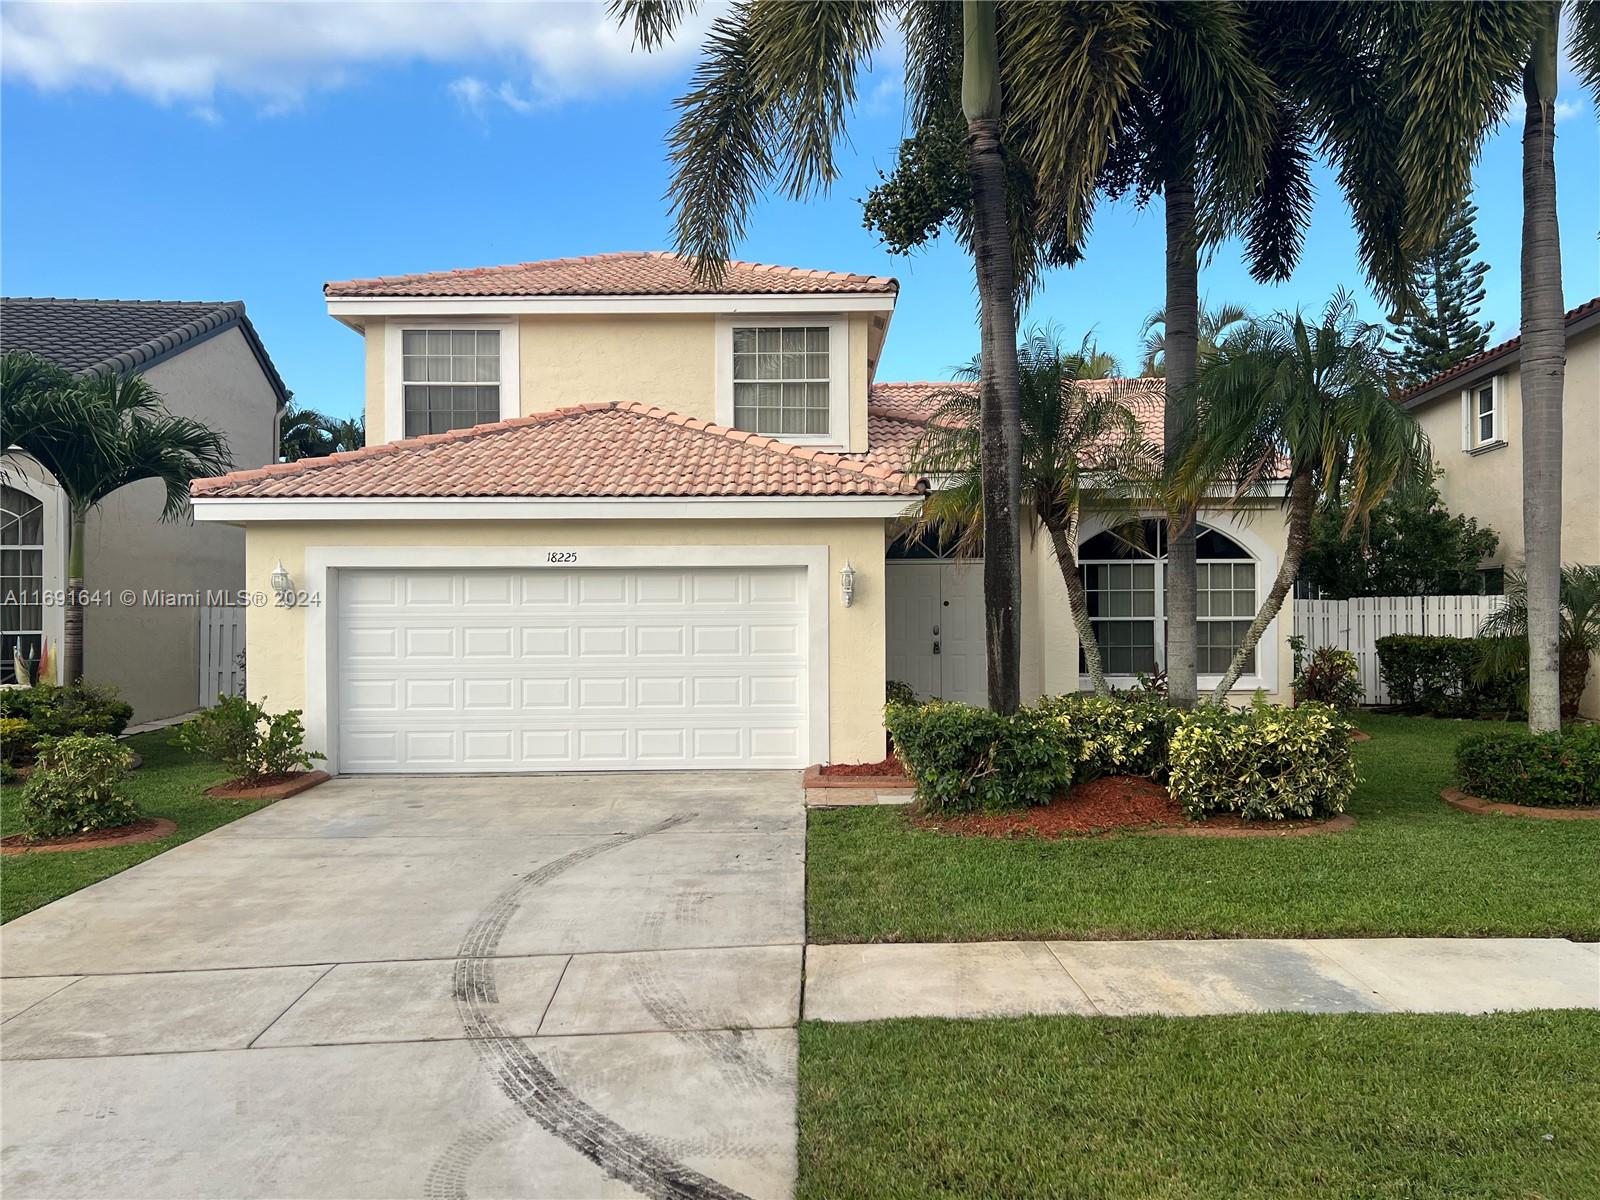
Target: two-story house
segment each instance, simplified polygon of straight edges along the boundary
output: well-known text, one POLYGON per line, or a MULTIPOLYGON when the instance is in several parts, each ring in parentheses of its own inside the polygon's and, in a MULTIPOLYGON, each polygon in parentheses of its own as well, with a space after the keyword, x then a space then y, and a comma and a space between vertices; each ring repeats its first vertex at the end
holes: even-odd
MULTIPOLYGON (((1426 430, 1442 473, 1439 482, 1440 495, 1450 511, 1472 516, 1495 530, 1500 540, 1495 557, 1481 565, 1495 591, 1506 567, 1520 566, 1524 559, 1520 349, 1520 337, 1498 344, 1409 390, 1400 400, 1426 430)), ((1567 357, 1563 398, 1562 556, 1565 563, 1600 564, 1600 373, 1600 300, 1599 296, 1565 314, 1567 357)), ((1581 710, 1584 716, 1600 717, 1600 683, 1593 669, 1581 710)))
MULTIPOLYGON (((88 524, 85 552, 86 588, 93 599, 84 608, 84 675, 92 682, 112 684, 133 707, 136 722, 182 715, 217 700, 217 679, 202 677, 200 613, 208 595, 239 592, 245 581, 245 536, 237 529, 161 520, 166 493, 160 481, 147 480, 117 490, 97 507, 88 524)), ((241 303, 40 298, 0 299, 0 350, 33 353, 81 377, 106 371, 140 375, 161 394, 170 413, 203 420, 226 435, 234 465, 244 467, 276 461, 278 415, 289 394, 241 303)), ((70 515, 60 487, 32 458, 13 450, 0 461, 0 556, 4 559, 0 590, 21 602, 5 604, 0 632, 0 684, 14 683, 16 659, 38 661, 42 647, 51 647, 59 671, 70 515)))
MULTIPOLYGON (((276 708, 304 707, 311 739, 341 772, 783 767, 882 758, 885 679, 904 678, 922 693, 982 702, 985 672, 980 569, 903 537, 903 518, 930 485, 906 473, 908 450, 946 385, 879 383, 874 376, 899 294, 894 279, 733 262, 713 293, 673 254, 630 253, 327 284, 328 312, 365 339, 367 449, 197 483, 196 516, 246 527, 250 586, 280 590, 289 601, 250 614, 248 690, 276 708)), ((1159 521, 1130 541, 1093 513, 1083 523, 1084 570, 1109 672, 1125 683, 1159 665, 1164 635, 1159 521)), ((1216 678, 1278 568, 1285 530, 1276 500, 1208 519, 1202 538, 1202 671, 1216 678)), ((1025 543, 1026 689, 1033 695, 1079 688, 1080 661, 1058 569, 1046 538, 1025 543)), ((1285 622, 1275 622, 1238 691, 1280 694, 1290 682, 1285 622)))

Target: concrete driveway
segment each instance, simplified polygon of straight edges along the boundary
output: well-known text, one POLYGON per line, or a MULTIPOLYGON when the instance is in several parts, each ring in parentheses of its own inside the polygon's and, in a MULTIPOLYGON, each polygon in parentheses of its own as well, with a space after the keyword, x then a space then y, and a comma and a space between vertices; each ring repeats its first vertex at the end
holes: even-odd
POLYGON ((794 1181, 795 1038, 804 936, 802 791, 796 773, 610 775, 507 778, 344 778, 275 805, 0 928, 3 1184, 7 1197, 691 1197, 699 1199, 788 1196, 794 1181))

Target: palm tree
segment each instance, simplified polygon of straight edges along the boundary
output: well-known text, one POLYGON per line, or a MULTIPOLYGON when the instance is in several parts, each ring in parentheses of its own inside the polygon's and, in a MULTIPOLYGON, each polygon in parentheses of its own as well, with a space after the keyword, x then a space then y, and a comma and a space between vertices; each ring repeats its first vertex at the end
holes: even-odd
MULTIPOLYGON (((719 281, 759 191, 777 180, 790 196, 801 197, 825 188, 836 178, 833 155, 855 96, 855 85, 890 26, 906 16, 908 75, 937 83, 919 87, 925 101, 948 120, 952 85, 959 81, 960 112, 965 131, 965 181, 970 199, 970 244, 976 267, 983 363, 981 437, 988 489, 982 517, 988 533, 984 569, 989 706, 1006 714, 1020 705, 1021 568, 1018 530, 1021 474, 1015 373, 1017 286, 1003 128, 1000 40, 995 0, 963 0, 957 24, 952 6, 917 3, 800 4, 776 0, 746 0, 716 19, 669 142, 675 170, 669 193, 675 216, 677 249, 693 259, 701 279, 713 286, 719 281)), ((612 0, 612 10, 647 49, 671 37, 693 0, 612 0)))
POLYGON ((325 427, 329 436, 329 453, 342 453, 360 449, 365 446, 365 420, 363 415, 352 418, 325 418, 325 427))
MULTIPOLYGON (((1085 496, 1092 485, 1102 505, 1154 474, 1153 451, 1141 438, 1138 423, 1125 401, 1139 384, 1086 387, 1084 381, 1105 379, 1097 373, 1096 350, 1086 339, 1076 351, 1064 351, 1053 331, 1035 329, 1018 348, 1023 510, 1051 539, 1087 668, 1097 694, 1109 693, 1077 563, 1078 526, 1085 496)), ((978 426, 982 403, 974 387, 950 389, 939 396, 939 405, 911 452, 913 472, 947 482, 922 502, 917 531, 932 530, 954 542, 958 555, 985 554, 982 516, 984 483, 978 426)), ((982 361, 976 360, 957 373, 957 378, 976 385, 982 377, 982 361)))
MULTIPOLYGON (((1200 347, 1198 275, 1201 251, 1237 232, 1255 279, 1284 280, 1298 259, 1312 205, 1309 165, 1319 153, 1334 165, 1351 210, 1361 260, 1375 291, 1394 309, 1409 306, 1408 264, 1434 240, 1448 211, 1465 192, 1477 146, 1503 105, 1502 87, 1520 73, 1521 51, 1531 25, 1530 6, 1519 3, 1340 5, 1264 0, 1258 3, 1045 5, 1048 15, 1005 43, 1008 91, 1020 155, 1029 162, 1039 230, 1071 242, 1087 224, 1097 197, 1133 191, 1139 200, 1163 196, 1167 247, 1163 361, 1167 385, 1165 444, 1170 477, 1180 479, 1195 402, 1193 388, 1200 347), (1437 86, 1444 68, 1452 85, 1437 86)), ((1169 502, 1168 671, 1170 694, 1179 705, 1195 700, 1194 515, 1176 488, 1169 502)))
MULTIPOLYGON (((1198 354, 1201 361, 1215 353, 1217 348, 1232 327, 1248 319, 1249 312, 1240 305, 1225 303, 1214 309, 1201 300, 1199 311, 1198 354)), ((1148 315, 1141 329, 1142 343, 1141 374, 1146 377, 1165 377, 1165 310, 1158 308, 1148 315)))
POLYGON ((284 461, 295 461, 305 458, 324 456, 331 452, 330 440, 327 419, 315 409, 299 406, 292 397, 279 414, 279 458, 284 461))
MULTIPOLYGON (((1577 717, 1593 655, 1600 654, 1600 565, 1567 565, 1561 570, 1560 619, 1558 630, 1559 678, 1559 717, 1565 721, 1577 717)), ((1505 603, 1481 625, 1479 636, 1492 639, 1480 671, 1481 678, 1520 678, 1530 665, 1528 636, 1530 610, 1526 573, 1514 570, 1506 572, 1505 603)))
POLYGON ((63 491, 71 517, 62 657, 65 682, 76 682, 83 674, 83 605, 86 527, 89 515, 102 500, 127 485, 149 479, 159 480, 166 489, 162 520, 175 520, 188 514, 189 485, 195 479, 227 472, 233 464, 223 434, 196 419, 169 414, 159 393, 139 375, 122 376, 109 372, 78 378, 26 354, 5 354, 0 378, 0 446, 24 450, 52 476, 63 491))
MULTIPOLYGON (((1532 732, 1558 730, 1562 711, 1561 658, 1560 648, 1563 401, 1565 370, 1565 324, 1554 154, 1561 6, 1558 0, 1528 6, 1538 20, 1521 78, 1525 107, 1523 142, 1520 367, 1522 410, 1524 549, 1527 641, 1529 646, 1528 721, 1532 732)), ((1573 58, 1600 105, 1600 3, 1590 1, 1570 4, 1573 58)))
POLYGON ((1389 399, 1392 389, 1380 325, 1359 321, 1352 296, 1340 290, 1325 307, 1317 324, 1308 326, 1301 313, 1252 322, 1225 339, 1214 356, 1201 364, 1198 379, 1200 406, 1196 438, 1186 458, 1184 475, 1188 494, 1196 503, 1218 481, 1232 485, 1234 503, 1279 477, 1286 479, 1287 545, 1278 573, 1211 698, 1223 704, 1270 622, 1276 618, 1297 577, 1317 509, 1343 504, 1346 530, 1365 519, 1393 487, 1425 484, 1433 463, 1427 440, 1416 420, 1389 399))

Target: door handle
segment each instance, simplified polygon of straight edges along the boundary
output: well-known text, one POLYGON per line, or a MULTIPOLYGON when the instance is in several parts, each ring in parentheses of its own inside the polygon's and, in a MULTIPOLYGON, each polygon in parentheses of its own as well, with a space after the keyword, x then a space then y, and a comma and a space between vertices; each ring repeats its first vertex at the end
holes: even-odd
POLYGON ((938 640, 935 640, 932 647, 932 653, 936 656, 941 654, 940 644, 938 640))
POLYGON ((940 626, 936 624, 932 629, 932 635, 937 639, 940 635, 941 631, 940 626))

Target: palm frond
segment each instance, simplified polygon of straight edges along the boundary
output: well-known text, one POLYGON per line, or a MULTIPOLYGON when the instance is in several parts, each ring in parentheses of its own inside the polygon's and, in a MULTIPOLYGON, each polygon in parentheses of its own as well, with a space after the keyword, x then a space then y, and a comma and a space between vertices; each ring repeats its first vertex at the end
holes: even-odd
POLYGON ((1570 0, 1567 9, 1569 17, 1569 52, 1580 78, 1589 90, 1592 102, 1600 113, 1600 0, 1570 0))
POLYGON ((609 0, 607 12, 623 27, 632 26, 635 46, 646 51, 657 49, 671 38, 686 16, 691 15, 699 9, 699 0, 609 0))
POLYGON ((796 199, 827 188, 835 179, 834 150, 855 95, 857 77, 868 68, 892 5, 880 0, 795 5, 745 0, 714 21, 687 94, 677 102, 680 116, 668 140, 674 173, 669 193, 676 226, 677 248, 693 260, 698 278, 716 286, 759 194, 774 182, 796 199))

